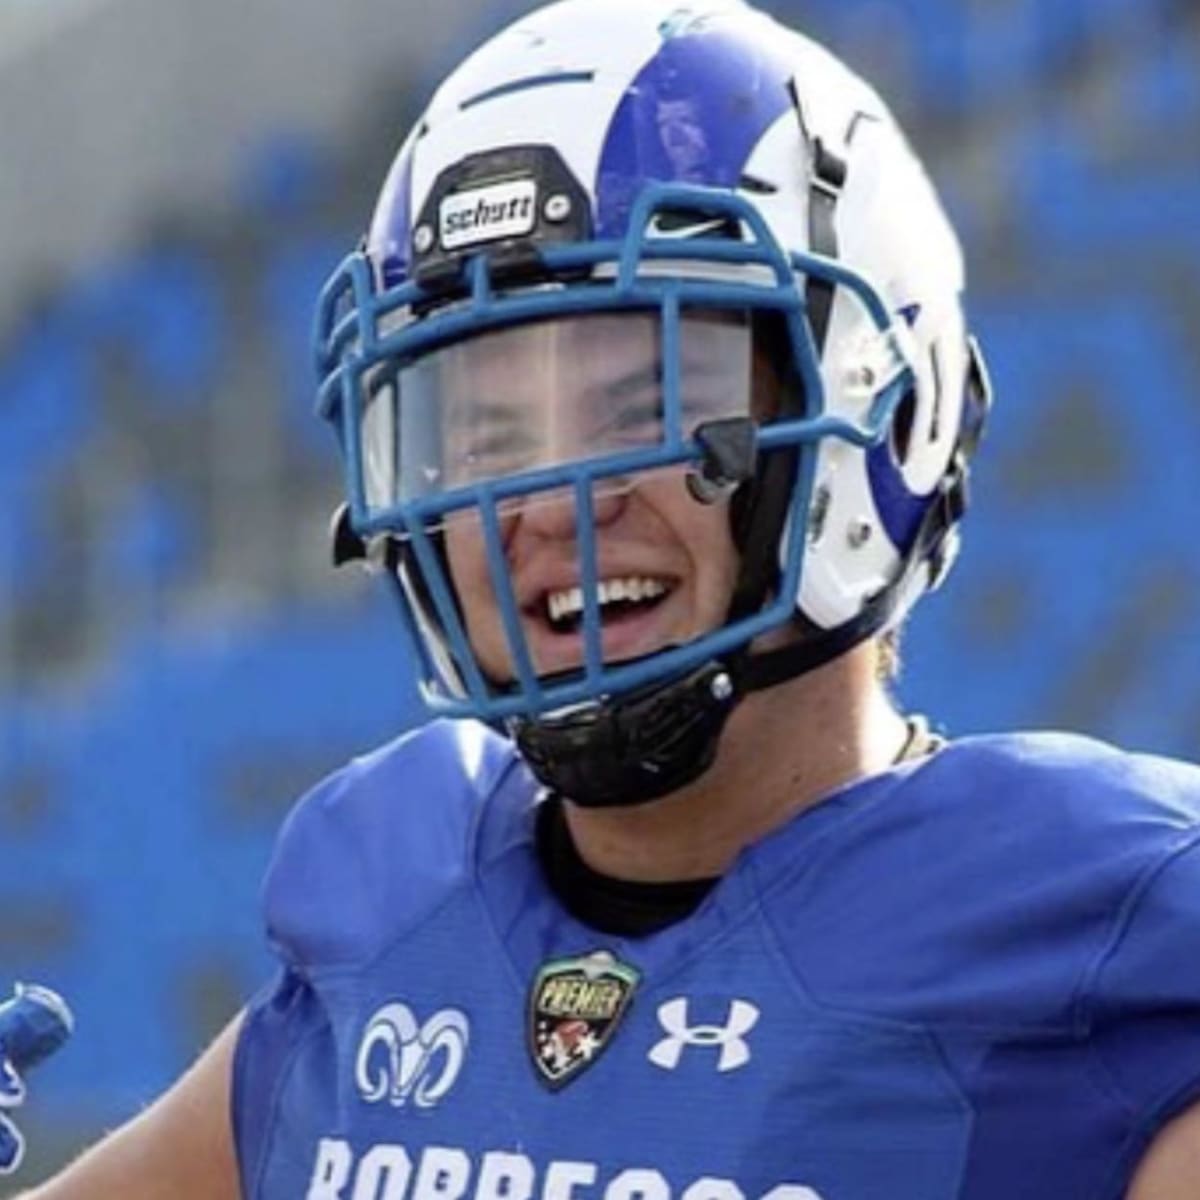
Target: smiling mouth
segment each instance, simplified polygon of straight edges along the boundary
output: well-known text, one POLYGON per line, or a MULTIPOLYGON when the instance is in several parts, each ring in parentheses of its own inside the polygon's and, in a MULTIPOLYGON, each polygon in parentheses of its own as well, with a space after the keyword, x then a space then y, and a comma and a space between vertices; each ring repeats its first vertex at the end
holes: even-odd
MULTIPOLYGON (((629 619, 643 616, 661 605, 676 586, 676 581, 664 577, 633 575, 603 579, 599 584, 597 597, 602 625, 606 628, 620 624, 629 619)), ((561 637, 578 633, 582 625, 584 613, 584 596, 582 587, 575 586, 545 593, 537 610, 551 631, 561 637)))

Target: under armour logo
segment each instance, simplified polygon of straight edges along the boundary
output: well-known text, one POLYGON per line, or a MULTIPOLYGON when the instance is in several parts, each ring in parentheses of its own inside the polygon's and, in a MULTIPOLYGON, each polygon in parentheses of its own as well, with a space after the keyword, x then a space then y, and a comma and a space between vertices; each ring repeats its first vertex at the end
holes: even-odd
POLYGON ((720 1052, 716 1067, 718 1072, 728 1072, 744 1066, 752 1056, 744 1036, 757 1024, 760 1014, 756 1006, 744 1000, 731 1001, 726 1025, 688 1025, 688 999, 680 997, 661 1004, 657 1010, 659 1021, 667 1035, 650 1050, 648 1057, 651 1062, 666 1070, 675 1070, 686 1046, 719 1047, 720 1052))
POLYGON ((394 1107, 402 1107, 410 1101, 418 1107, 429 1108, 437 1104, 452 1087, 463 1065, 469 1038, 469 1025, 465 1014, 455 1009, 440 1010, 420 1027, 410 1008, 396 1001, 378 1010, 368 1022, 359 1048, 356 1065, 356 1083, 363 1100, 372 1104, 384 1099, 394 1107))

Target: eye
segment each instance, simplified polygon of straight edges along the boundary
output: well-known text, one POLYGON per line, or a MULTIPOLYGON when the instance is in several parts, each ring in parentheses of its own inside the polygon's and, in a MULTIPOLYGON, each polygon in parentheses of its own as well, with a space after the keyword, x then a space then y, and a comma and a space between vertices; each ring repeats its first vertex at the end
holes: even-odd
POLYGON ((649 395, 638 401, 624 403, 616 413, 610 428, 616 433, 628 436, 636 434, 641 441, 642 436, 652 430, 656 437, 662 425, 663 407, 661 395, 649 395))
POLYGON ((536 463, 541 447, 537 438, 516 427, 497 429, 489 427, 478 431, 464 431, 463 438, 451 440, 451 482, 467 482, 509 474, 536 463))

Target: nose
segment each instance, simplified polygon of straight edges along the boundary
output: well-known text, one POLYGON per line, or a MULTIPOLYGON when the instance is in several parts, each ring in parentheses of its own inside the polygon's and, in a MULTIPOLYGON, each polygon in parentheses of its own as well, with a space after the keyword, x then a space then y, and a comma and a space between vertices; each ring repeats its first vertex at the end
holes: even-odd
MULTIPOLYGON (((530 535, 553 540, 573 540, 576 533, 577 505, 574 491, 561 490, 529 498, 517 512, 518 530, 530 535)), ((628 490, 610 485, 598 491, 593 488, 592 501, 592 520, 595 527, 599 528, 610 524, 618 518, 627 503, 628 490)))

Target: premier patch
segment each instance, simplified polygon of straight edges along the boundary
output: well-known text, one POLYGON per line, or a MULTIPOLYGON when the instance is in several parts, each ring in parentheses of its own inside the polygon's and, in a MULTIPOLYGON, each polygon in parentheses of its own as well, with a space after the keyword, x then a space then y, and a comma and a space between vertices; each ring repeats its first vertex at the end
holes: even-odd
POLYGON ((532 179, 517 179, 453 193, 442 200, 439 210, 440 241, 444 250, 454 251, 505 238, 525 236, 533 232, 537 221, 537 183, 532 179))
POLYGON ((554 1090, 563 1086, 592 1064, 610 1043, 639 982, 641 972, 605 951, 596 951, 583 957, 554 960, 540 968, 531 990, 529 1008, 529 1049, 541 1081, 554 1090))

